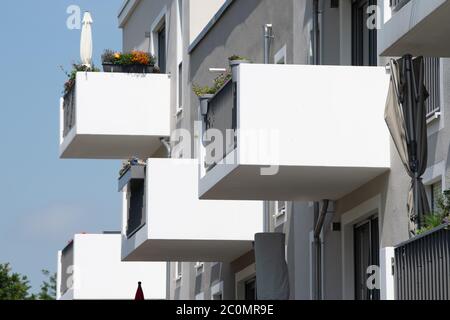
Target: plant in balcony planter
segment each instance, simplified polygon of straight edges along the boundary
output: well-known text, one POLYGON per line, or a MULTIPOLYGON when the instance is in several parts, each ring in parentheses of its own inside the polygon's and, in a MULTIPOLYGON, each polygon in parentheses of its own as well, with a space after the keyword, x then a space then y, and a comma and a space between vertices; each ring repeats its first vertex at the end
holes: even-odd
POLYGON ((431 213, 425 216, 424 217, 424 227, 420 229, 417 233, 419 235, 425 233, 441 226, 442 225, 450 223, 450 190, 446 190, 439 198, 437 202, 437 212, 431 213))
POLYGON ((218 77, 217 76, 214 80, 214 86, 216 90, 216 92, 220 90, 232 77, 231 73, 228 72, 220 74, 218 77))
POLYGON ((155 57, 148 53, 141 51, 131 51, 133 52, 121 54, 118 60, 118 64, 122 65, 123 71, 130 73, 153 73, 154 69, 155 61, 155 57))
POLYGON ((102 60, 103 68, 105 72, 115 72, 138 73, 153 73, 155 65, 156 60, 154 56, 146 52, 134 50, 130 52, 126 53, 114 52, 111 50, 105 50, 102 56, 102 60))
POLYGON ((77 72, 100 72, 100 70, 93 65, 91 66, 93 67, 88 67, 85 65, 79 63, 77 64, 73 63, 75 64, 72 64, 72 69, 70 73, 65 70, 62 66, 60 67, 64 73, 65 73, 68 78, 64 85, 64 90, 63 92, 64 96, 65 96, 71 92, 75 85, 77 72))
POLYGON ((235 55, 233 55, 228 58, 231 69, 233 81, 237 81, 237 67, 241 64, 247 63, 251 63, 251 62, 248 58, 241 56, 235 55))
POLYGON ((208 109, 208 103, 210 99, 214 96, 217 91, 216 87, 204 86, 202 87, 194 84, 193 89, 194 93, 199 97, 200 103, 200 111, 203 116, 207 115, 208 109))
POLYGON ((122 68, 120 64, 118 64, 118 58, 119 60, 121 54, 117 52, 115 52, 109 49, 106 49, 102 55, 102 61, 103 71, 106 72, 121 72, 122 68))
POLYGON ((212 87, 208 86, 203 87, 196 85, 193 86, 194 93, 198 96, 200 100, 200 104, 201 114, 205 116, 208 111, 208 103, 210 99, 214 97, 214 96, 231 78, 231 73, 223 73, 214 79, 214 83, 212 87))

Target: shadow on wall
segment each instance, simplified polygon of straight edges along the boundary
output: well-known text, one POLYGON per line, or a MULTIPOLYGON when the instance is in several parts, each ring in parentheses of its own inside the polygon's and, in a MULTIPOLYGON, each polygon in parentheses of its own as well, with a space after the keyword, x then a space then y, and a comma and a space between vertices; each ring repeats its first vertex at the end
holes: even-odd
MULTIPOLYGON (((192 55, 190 60, 191 70, 196 70, 197 73, 205 71, 199 69, 204 62, 213 52, 218 47, 223 47, 227 43, 230 36, 236 29, 241 27, 241 26, 258 5, 260 1, 258 0, 235 0, 230 6, 220 19, 221 28, 212 28, 198 44, 193 51, 201 51, 202 55, 192 55), (228 14, 229 10, 234 12, 232 14, 228 14), (239 2, 239 4, 235 3, 239 2)), ((228 57, 223 56, 224 63, 228 57)), ((230 53, 231 55, 235 53, 230 53)))
MULTIPOLYGON (((258 0, 234 0, 220 19, 220 28, 212 28, 204 37, 193 51, 201 52, 201 54, 193 54, 190 61, 191 71, 195 69, 194 79, 197 74, 208 74, 208 70, 204 70, 200 67, 210 65, 206 63, 211 55, 214 60, 223 59, 223 66, 216 67, 223 67, 227 66, 228 57, 234 54, 243 54, 238 52, 234 52, 233 46, 229 46, 231 49, 228 48, 229 38, 236 33, 241 33, 242 29, 247 29, 246 34, 258 34, 258 41, 262 35, 262 28, 263 24, 270 20, 270 12, 267 12, 268 17, 262 17, 261 23, 248 23, 249 19, 259 6, 264 6, 264 1, 258 0), (217 47, 223 49, 224 56, 220 57, 217 53, 213 54, 217 47)), ((263 54, 261 49, 256 51, 260 53, 258 57, 247 57, 254 61, 262 61, 263 54)), ((211 74, 209 79, 204 80, 212 81, 215 75, 211 74)), ((284 1, 293 2, 290 0, 277 0, 277 2, 284 1)), ((255 43, 259 43, 257 40, 255 43)))

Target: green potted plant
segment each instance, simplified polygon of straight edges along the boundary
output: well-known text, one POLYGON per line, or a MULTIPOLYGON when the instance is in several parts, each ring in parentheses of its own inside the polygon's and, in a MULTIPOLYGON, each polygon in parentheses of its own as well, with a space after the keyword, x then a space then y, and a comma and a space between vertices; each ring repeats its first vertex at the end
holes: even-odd
POLYGON ((237 55, 233 55, 228 58, 231 69, 232 77, 233 81, 236 82, 237 80, 237 67, 241 64, 247 63, 251 63, 251 62, 248 58, 241 56, 237 55))
POLYGON ((115 52, 109 49, 106 49, 102 55, 102 61, 103 71, 106 72, 122 72, 122 67, 119 63, 118 65, 118 60, 120 56, 120 53, 115 52))
POLYGON ((221 74, 214 79, 214 86, 216 90, 216 92, 219 91, 222 87, 226 85, 228 81, 232 79, 232 77, 231 73, 227 72, 221 74))
POLYGON ((124 72, 133 73, 153 73, 155 64, 155 57, 147 52, 139 51, 132 51, 128 53, 121 54, 119 58, 119 62, 123 67, 124 72))
POLYGON ((100 70, 93 65, 92 67, 88 67, 82 64, 78 63, 74 63, 73 65, 72 63, 72 69, 70 73, 64 70, 62 66, 60 67, 64 73, 65 73, 68 78, 64 85, 64 89, 63 93, 65 98, 70 92, 71 94, 72 90, 75 86, 77 72, 100 72, 100 70))
POLYGON ((442 225, 446 225, 450 224, 450 190, 446 190, 438 199, 437 204, 437 211, 424 216, 424 220, 423 227, 416 233, 419 235, 423 234, 441 226, 442 225))
POLYGON ((194 84, 193 89, 194 93, 199 97, 200 103, 200 111, 203 116, 207 116, 206 115, 208 111, 208 103, 211 98, 215 95, 216 91, 217 91, 215 87, 205 86, 202 87, 194 84))
POLYGON ((151 73, 155 72, 155 62, 156 60, 154 56, 146 52, 134 50, 126 53, 114 52, 111 50, 105 50, 102 56, 102 60, 103 68, 104 72, 114 72, 137 73, 151 73))
POLYGON ((205 86, 203 87, 196 85, 193 86, 193 90, 195 94, 199 97, 200 103, 200 110, 202 115, 205 116, 208 111, 208 106, 209 100, 211 100, 214 96, 231 78, 231 74, 227 72, 221 74, 215 78, 213 86, 205 86))

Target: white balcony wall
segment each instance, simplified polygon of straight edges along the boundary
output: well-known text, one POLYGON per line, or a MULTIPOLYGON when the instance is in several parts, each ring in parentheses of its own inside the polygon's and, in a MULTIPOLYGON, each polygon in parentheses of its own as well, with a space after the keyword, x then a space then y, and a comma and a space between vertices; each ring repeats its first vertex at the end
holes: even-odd
POLYGON ((237 148, 222 162, 202 175, 200 183, 200 196, 204 199, 259 200, 303 200, 338 199, 390 169, 390 154, 389 133, 384 120, 384 111, 389 81, 389 76, 383 67, 312 66, 306 65, 268 65, 244 64, 239 67, 237 102, 237 148))
POLYGON ((61 266, 61 251, 58 255, 58 280, 57 287, 59 300, 133 300, 137 289, 138 281, 142 282, 143 291, 146 299, 166 299, 166 262, 142 262, 130 263, 121 261, 121 234, 79 234, 74 236, 73 261, 73 269, 63 270, 68 268, 61 266), (60 292, 61 284, 61 272, 68 272, 72 275, 73 283, 72 287, 64 293, 60 292))
POLYGON ((450 57, 450 43, 447 38, 450 33, 450 24, 448 23, 450 15, 450 1, 446 0, 411 0, 398 11, 393 12, 389 6, 389 0, 382 0, 383 5, 384 23, 378 33, 378 51, 381 56, 402 56, 405 54, 420 55, 434 57, 450 57))
POLYGON ((255 233, 263 232, 263 203, 258 201, 210 201, 198 199, 198 164, 197 160, 149 159, 147 167, 145 189, 145 201, 146 225, 128 239, 125 234, 127 220, 126 199, 124 192, 122 258, 126 261, 208 261, 212 262, 223 261, 232 261, 251 250, 255 233))
POLYGON ((170 80, 168 75, 161 74, 90 73, 80 72, 76 77, 75 100, 74 109, 75 125, 64 138, 64 113, 61 101, 61 123, 60 158, 113 159, 126 159, 133 156, 144 157, 150 157, 160 146, 160 137, 166 137, 170 135, 170 80))

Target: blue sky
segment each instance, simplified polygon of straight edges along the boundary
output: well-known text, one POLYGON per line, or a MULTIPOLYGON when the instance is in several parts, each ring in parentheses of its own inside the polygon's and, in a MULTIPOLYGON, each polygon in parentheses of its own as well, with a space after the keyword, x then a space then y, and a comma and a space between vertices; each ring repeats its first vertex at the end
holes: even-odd
POLYGON ((104 48, 121 49, 121 33, 117 25, 117 16, 122 0, 57 0, 10 0, 2 2, 2 15, 0 22, 0 166, 2 170, 0 188, 0 263, 10 262, 14 270, 28 276, 36 292, 42 280, 40 269, 55 271, 57 250, 62 249, 75 233, 86 232, 100 232, 106 230, 120 230, 120 197, 116 188, 119 163, 115 161, 58 160, 59 141, 59 99, 65 79, 64 73, 58 68, 62 64, 69 71, 71 62, 79 60, 80 30, 69 30, 66 26, 68 5, 78 5, 82 11, 89 10, 93 16, 94 61, 98 64, 104 48))

